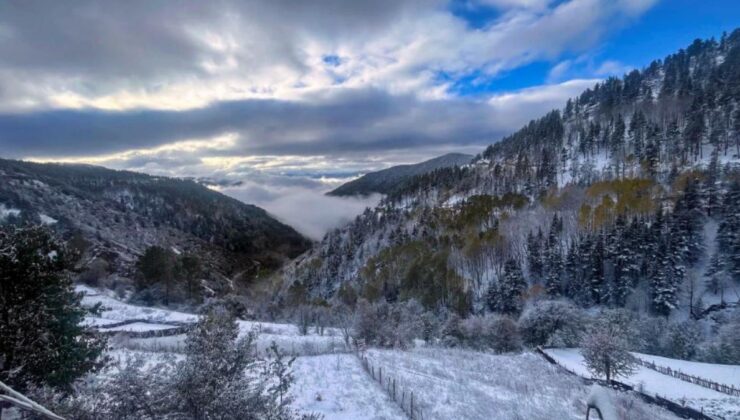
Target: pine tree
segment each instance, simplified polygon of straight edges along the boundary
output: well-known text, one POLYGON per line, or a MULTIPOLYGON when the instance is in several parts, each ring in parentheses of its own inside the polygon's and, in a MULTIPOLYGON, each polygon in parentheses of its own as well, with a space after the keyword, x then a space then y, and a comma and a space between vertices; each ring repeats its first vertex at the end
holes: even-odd
POLYGON ((538 282, 542 280, 544 268, 543 255, 542 257, 543 235, 541 228, 536 236, 530 231, 527 238, 527 253, 529 268, 529 274, 533 282, 538 282))
POLYGON ((734 182, 730 187, 724 198, 722 212, 722 218, 719 225, 717 236, 717 243, 721 258, 724 260, 727 272, 732 279, 736 282, 740 282, 740 182, 734 182))
POLYGON ((517 315, 522 311, 524 300, 524 294, 527 284, 518 262, 514 259, 509 258, 504 265, 504 273, 497 283, 490 286, 487 298, 488 306, 492 311, 507 314, 513 314, 517 315))
POLYGON ((563 264, 559 237, 563 227, 561 219, 555 214, 552 220, 545 250, 545 285, 548 295, 553 296, 559 296, 561 293, 561 278, 563 270, 563 264))
POLYGON ((102 362, 101 355, 105 347, 105 341, 82 325, 83 318, 91 312, 81 306, 82 295, 75 292, 68 272, 72 267, 73 257, 64 245, 57 241, 47 229, 41 227, 19 228, 0 228, 0 338, 0 380, 22 392, 29 384, 66 388, 76 379, 100 366, 102 362))

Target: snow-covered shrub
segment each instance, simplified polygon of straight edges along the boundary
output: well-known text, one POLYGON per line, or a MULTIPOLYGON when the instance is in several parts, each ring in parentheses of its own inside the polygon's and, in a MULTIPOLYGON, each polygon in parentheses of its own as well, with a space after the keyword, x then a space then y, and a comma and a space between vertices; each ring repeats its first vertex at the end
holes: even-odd
POLYGON ((734 319, 720 327, 715 339, 706 345, 701 354, 702 359, 709 362, 727 364, 740 364, 740 310, 736 309, 736 315, 734 319))
POLYGON ((384 347, 395 347, 406 348, 412 343, 413 339, 419 337, 423 327, 421 320, 421 314, 423 310, 419 304, 413 300, 404 303, 392 304, 382 300, 375 303, 370 303, 363 299, 359 299, 356 309, 354 327, 354 339, 362 339, 368 344, 384 347))
POLYGON ((667 328, 667 320, 663 317, 654 317, 644 314, 636 322, 637 334, 635 340, 636 345, 635 350, 644 353, 658 355, 663 354, 663 348, 664 342, 663 337, 667 328))
POLYGON ((111 366, 107 376, 90 377, 75 384, 74 393, 62 395, 48 388, 34 390, 32 396, 53 411, 68 418, 84 420, 143 419, 175 418, 180 419, 212 419, 237 420, 317 418, 313 416, 300 416, 289 407, 290 399, 287 392, 293 380, 290 368, 293 360, 286 360, 275 344, 271 346, 269 362, 262 368, 256 355, 254 345, 256 334, 250 333, 239 339, 239 327, 233 315, 226 309, 214 308, 201 318, 185 340, 185 359, 178 362, 171 358, 165 358, 157 362, 138 357, 128 359, 118 366, 111 366))
POLYGON ((460 331, 458 335, 458 340, 453 344, 459 344, 463 346, 481 350, 491 349, 497 352, 507 352, 519 350, 521 347, 521 341, 516 324, 510 317, 489 314, 484 316, 472 316, 460 322, 460 331))
POLYGON ((463 320, 458 314, 453 312, 450 315, 442 325, 440 333, 440 340, 442 345, 449 347, 457 347, 464 343, 465 339, 465 334, 463 330, 463 320))
POLYGON ((578 345, 582 316, 580 310, 568 301, 558 300, 542 300, 525 309, 519 320, 519 329, 524 343, 531 346, 541 345, 559 347, 572 347, 578 345))
POLYGON ((702 340, 702 335, 701 330, 695 321, 686 320, 688 321, 669 323, 664 338, 664 354, 667 356, 680 359, 691 359, 698 353, 699 345, 702 340))

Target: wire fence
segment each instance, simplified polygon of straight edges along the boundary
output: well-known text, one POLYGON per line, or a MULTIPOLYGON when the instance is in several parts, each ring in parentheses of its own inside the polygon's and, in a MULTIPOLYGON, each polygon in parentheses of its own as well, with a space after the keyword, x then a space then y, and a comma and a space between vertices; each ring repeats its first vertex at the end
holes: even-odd
POLYGON ((534 351, 552 364, 573 375, 577 376, 589 384, 596 383, 600 385, 613 388, 623 392, 632 392, 637 395, 644 401, 648 403, 660 406, 672 412, 682 418, 697 420, 706 420, 725 419, 719 415, 710 416, 704 413, 702 408, 698 410, 683 404, 679 404, 673 401, 658 395, 650 395, 630 385, 614 380, 607 381, 593 378, 587 378, 564 366, 540 347, 536 347, 534 351))
POLYGON ((425 420, 424 413, 420 406, 419 402, 412 391, 405 389, 402 385, 398 383, 395 377, 386 370, 384 371, 382 367, 373 365, 371 361, 363 354, 358 353, 362 366, 374 380, 380 384, 382 388, 386 391, 393 401, 398 404, 406 415, 412 420, 425 420))
POLYGON ((679 370, 672 369, 669 367, 657 365, 653 362, 646 361, 640 358, 636 358, 637 363, 642 366, 666 375, 713 390, 732 396, 740 396, 740 389, 703 378, 685 373, 679 370))

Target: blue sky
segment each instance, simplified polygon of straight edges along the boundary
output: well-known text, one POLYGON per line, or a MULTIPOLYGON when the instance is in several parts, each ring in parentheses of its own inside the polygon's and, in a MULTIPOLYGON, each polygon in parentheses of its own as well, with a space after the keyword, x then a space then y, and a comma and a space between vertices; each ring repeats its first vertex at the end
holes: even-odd
MULTIPOLYGON (((550 82, 550 72, 557 64, 567 60, 574 62, 567 74, 571 78, 603 77, 610 75, 621 75, 621 70, 646 67, 653 59, 661 58, 689 45, 695 39, 719 38, 723 31, 730 32, 740 25, 740 2, 731 0, 664 0, 658 2, 642 15, 614 30, 590 49, 578 51, 565 51, 556 57, 531 62, 500 74, 488 76, 475 72, 461 78, 453 78, 446 74, 440 74, 439 78, 453 83, 449 92, 462 96, 481 96, 515 90, 550 82), (620 64, 616 67, 612 66, 613 71, 599 72, 599 64, 607 61, 620 64)), ((464 19, 471 27, 479 29, 495 23, 502 15, 501 11, 493 6, 462 0, 450 2, 449 8, 454 14, 464 19)))

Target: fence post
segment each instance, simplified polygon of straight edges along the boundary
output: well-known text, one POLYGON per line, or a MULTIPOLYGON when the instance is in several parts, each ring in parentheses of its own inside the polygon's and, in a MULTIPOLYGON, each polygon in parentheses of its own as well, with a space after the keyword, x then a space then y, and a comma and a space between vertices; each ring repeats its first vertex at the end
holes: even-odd
POLYGON ((410 401, 410 406, 411 416, 412 420, 414 419, 414 397, 413 392, 411 392, 410 401))

